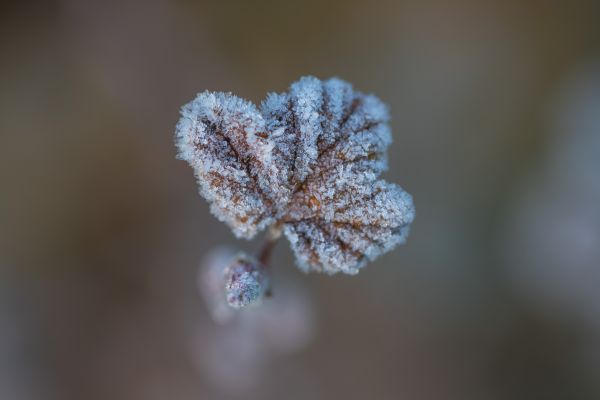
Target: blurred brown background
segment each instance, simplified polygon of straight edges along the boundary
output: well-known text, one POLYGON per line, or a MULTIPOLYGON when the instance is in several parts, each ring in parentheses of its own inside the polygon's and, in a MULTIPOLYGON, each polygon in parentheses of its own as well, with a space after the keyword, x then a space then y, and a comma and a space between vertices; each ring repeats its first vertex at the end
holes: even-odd
POLYGON ((190 399, 599 399, 600 393, 600 219, 600 9, 598 1, 329 1, 64 0, 55 2, 8 2, 0 8, 0 400, 190 399), (215 220, 198 193, 190 167, 175 159, 173 134, 179 108, 204 89, 230 91, 259 103, 268 91, 282 91, 298 77, 309 74, 324 78, 336 75, 353 83, 357 89, 378 94, 392 109, 394 138, 387 177, 414 195, 418 215, 407 244, 375 262, 357 276, 304 275, 295 268, 287 243, 276 247, 275 270, 302 290, 311 305, 309 316, 275 318, 274 325, 292 331, 311 322, 314 333, 291 353, 265 356, 245 332, 212 323, 196 284, 199 261, 212 249, 223 244, 252 249, 257 243, 237 243, 225 225, 215 220))

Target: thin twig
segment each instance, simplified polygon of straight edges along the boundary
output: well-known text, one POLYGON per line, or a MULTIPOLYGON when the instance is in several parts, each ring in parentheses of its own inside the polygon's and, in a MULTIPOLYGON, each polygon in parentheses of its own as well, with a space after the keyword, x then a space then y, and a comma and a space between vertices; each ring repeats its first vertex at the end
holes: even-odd
MULTIPOLYGON (((267 234, 266 240, 263 245, 257 256, 259 262, 262 266, 268 270, 271 268, 269 263, 272 251, 277 243, 279 238, 281 235, 281 228, 278 223, 270 228, 267 234)), ((272 290, 270 286, 265 293, 265 297, 272 297, 272 290)))

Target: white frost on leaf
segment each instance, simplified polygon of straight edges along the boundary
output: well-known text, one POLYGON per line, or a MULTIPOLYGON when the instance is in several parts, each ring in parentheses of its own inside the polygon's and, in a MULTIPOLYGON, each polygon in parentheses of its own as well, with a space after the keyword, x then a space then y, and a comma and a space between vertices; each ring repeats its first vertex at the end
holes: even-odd
POLYGON ((193 101, 184 106, 181 111, 181 117, 176 130, 176 141, 179 151, 179 158, 188 162, 195 171, 202 195, 210 203, 213 214, 220 220, 227 223, 238 237, 250 238, 273 222, 267 201, 257 181, 260 173, 259 162, 254 155, 256 143, 247 139, 259 135, 265 130, 264 120, 253 104, 230 94, 203 92, 193 101))
POLYGON ((177 127, 177 143, 180 158, 189 162, 198 177, 202 195, 208 200, 215 215, 230 226, 237 236, 250 238, 271 224, 280 224, 293 249, 299 266, 305 271, 340 272, 355 274, 366 264, 404 241, 415 215, 411 196, 396 185, 383 181, 379 177, 387 168, 387 148, 392 141, 387 107, 377 98, 353 90, 351 85, 337 78, 321 81, 313 77, 304 77, 291 85, 289 92, 269 95, 258 110, 253 104, 229 94, 204 92, 182 109, 182 117, 177 127))

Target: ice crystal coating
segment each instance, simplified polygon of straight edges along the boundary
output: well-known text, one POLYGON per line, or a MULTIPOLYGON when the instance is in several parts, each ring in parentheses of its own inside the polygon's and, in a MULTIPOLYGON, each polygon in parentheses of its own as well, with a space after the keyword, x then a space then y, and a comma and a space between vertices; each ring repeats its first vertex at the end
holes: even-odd
POLYGON ((237 236, 250 238, 266 226, 273 222, 267 199, 258 183, 258 176, 260 172, 260 161, 256 156, 252 146, 252 138, 256 135, 264 135, 264 121, 254 105, 230 94, 205 92, 181 109, 182 116, 177 127, 177 142, 179 149, 179 157, 187 161, 195 170, 202 194, 210 203, 212 212, 222 221, 230 225, 237 236))
POLYGON ((229 305, 234 308, 241 308, 259 302, 269 290, 270 279, 267 268, 254 258, 242 253, 235 257, 225 270, 225 282, 226 298, 229 305))
POLYGON ((251 238, 270 225, 279 225, 290 242, 300 268, 306 271, 355 274, 370 261, 405 241, 415 214, 411 196, 401 188, 378 178, 387 168, 387 148, 392 141, 387 107, 375 96, 354 91, 350 84, 336 78, 323 81, 313 77, 304 77, 291 85, 288 92, 268 95, 259 110, 252 104, 231 94, 203 92, 183 108, 176 135, 180 158, 189 162, 198 177, 202 195, 208 200, 215 215, 230 226, 238 237, 251 238))

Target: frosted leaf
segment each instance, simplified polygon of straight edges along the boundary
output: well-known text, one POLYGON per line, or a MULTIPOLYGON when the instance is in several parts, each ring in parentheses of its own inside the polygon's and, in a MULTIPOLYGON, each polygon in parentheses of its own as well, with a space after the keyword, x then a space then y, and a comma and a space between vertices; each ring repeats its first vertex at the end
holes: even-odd
POLYGON ((361 268, 381 254, 404 242, 414 215, 411 197, 398 186, 382 181, 377 181, 371 185, 339 191, 334 191, 334 196, 320 196, 318 210, 306 211, 309 217, 286 223, 284 233, 291 243, 301 269, 308 271, 313 270, 330 273, 342 272, 355 275, 361 268))
POLYGON ((222 220, 228 222, 238 236, 250 237, 268 225, 280 225, 291 244, 299 265, 304 271, 341 272, 354 274, 367 263, 405 240, 414 215, 413 199, 398 186, 380 180, 380 174, 387 169, 387 148, 392 141, 387 107, 377 98, 353 90, 351 85, 337 78, 321 81, 313 77, 304 77, 291 85, 289 92, 269 95, 258 110, 253 105, 230 95, 204 93, 183 109, 177 135, 180 157, 187 160, 196 170, 203 194, 212 205, 213 212, 222 220), (227 179, 202 182, 208 171, 215 174, 215 169, 227 179), (226 137, 225 144, 219 142, 215 149, 201 143, 214 141, 206 136, 226 137), (186 121, 200 121, 191 126, 186 121))
POLYGON ((256 157, 256 152, 253 148, 254 137, 262 135, 265 129, 264 120, 253 104, 230 94, 203 92, 194 100, 182 108, 181 117, 176 130, 176 141, 179 151, 179 158, 188 162, 194 170, 197 177, 201 193, 210 203, 212 211, 218 219, 228 224, 237 236, 250 238, 273 222, 268 200, 258 185, 259 166, 260 162, 256 157))
POLYGON ((225 269, 225 282, 226 298, 229 305, 234 308, 242 308, 261 301, 269 289, 270 279, 267 268, 254 258, 242 253, 233 259, 225 269))

